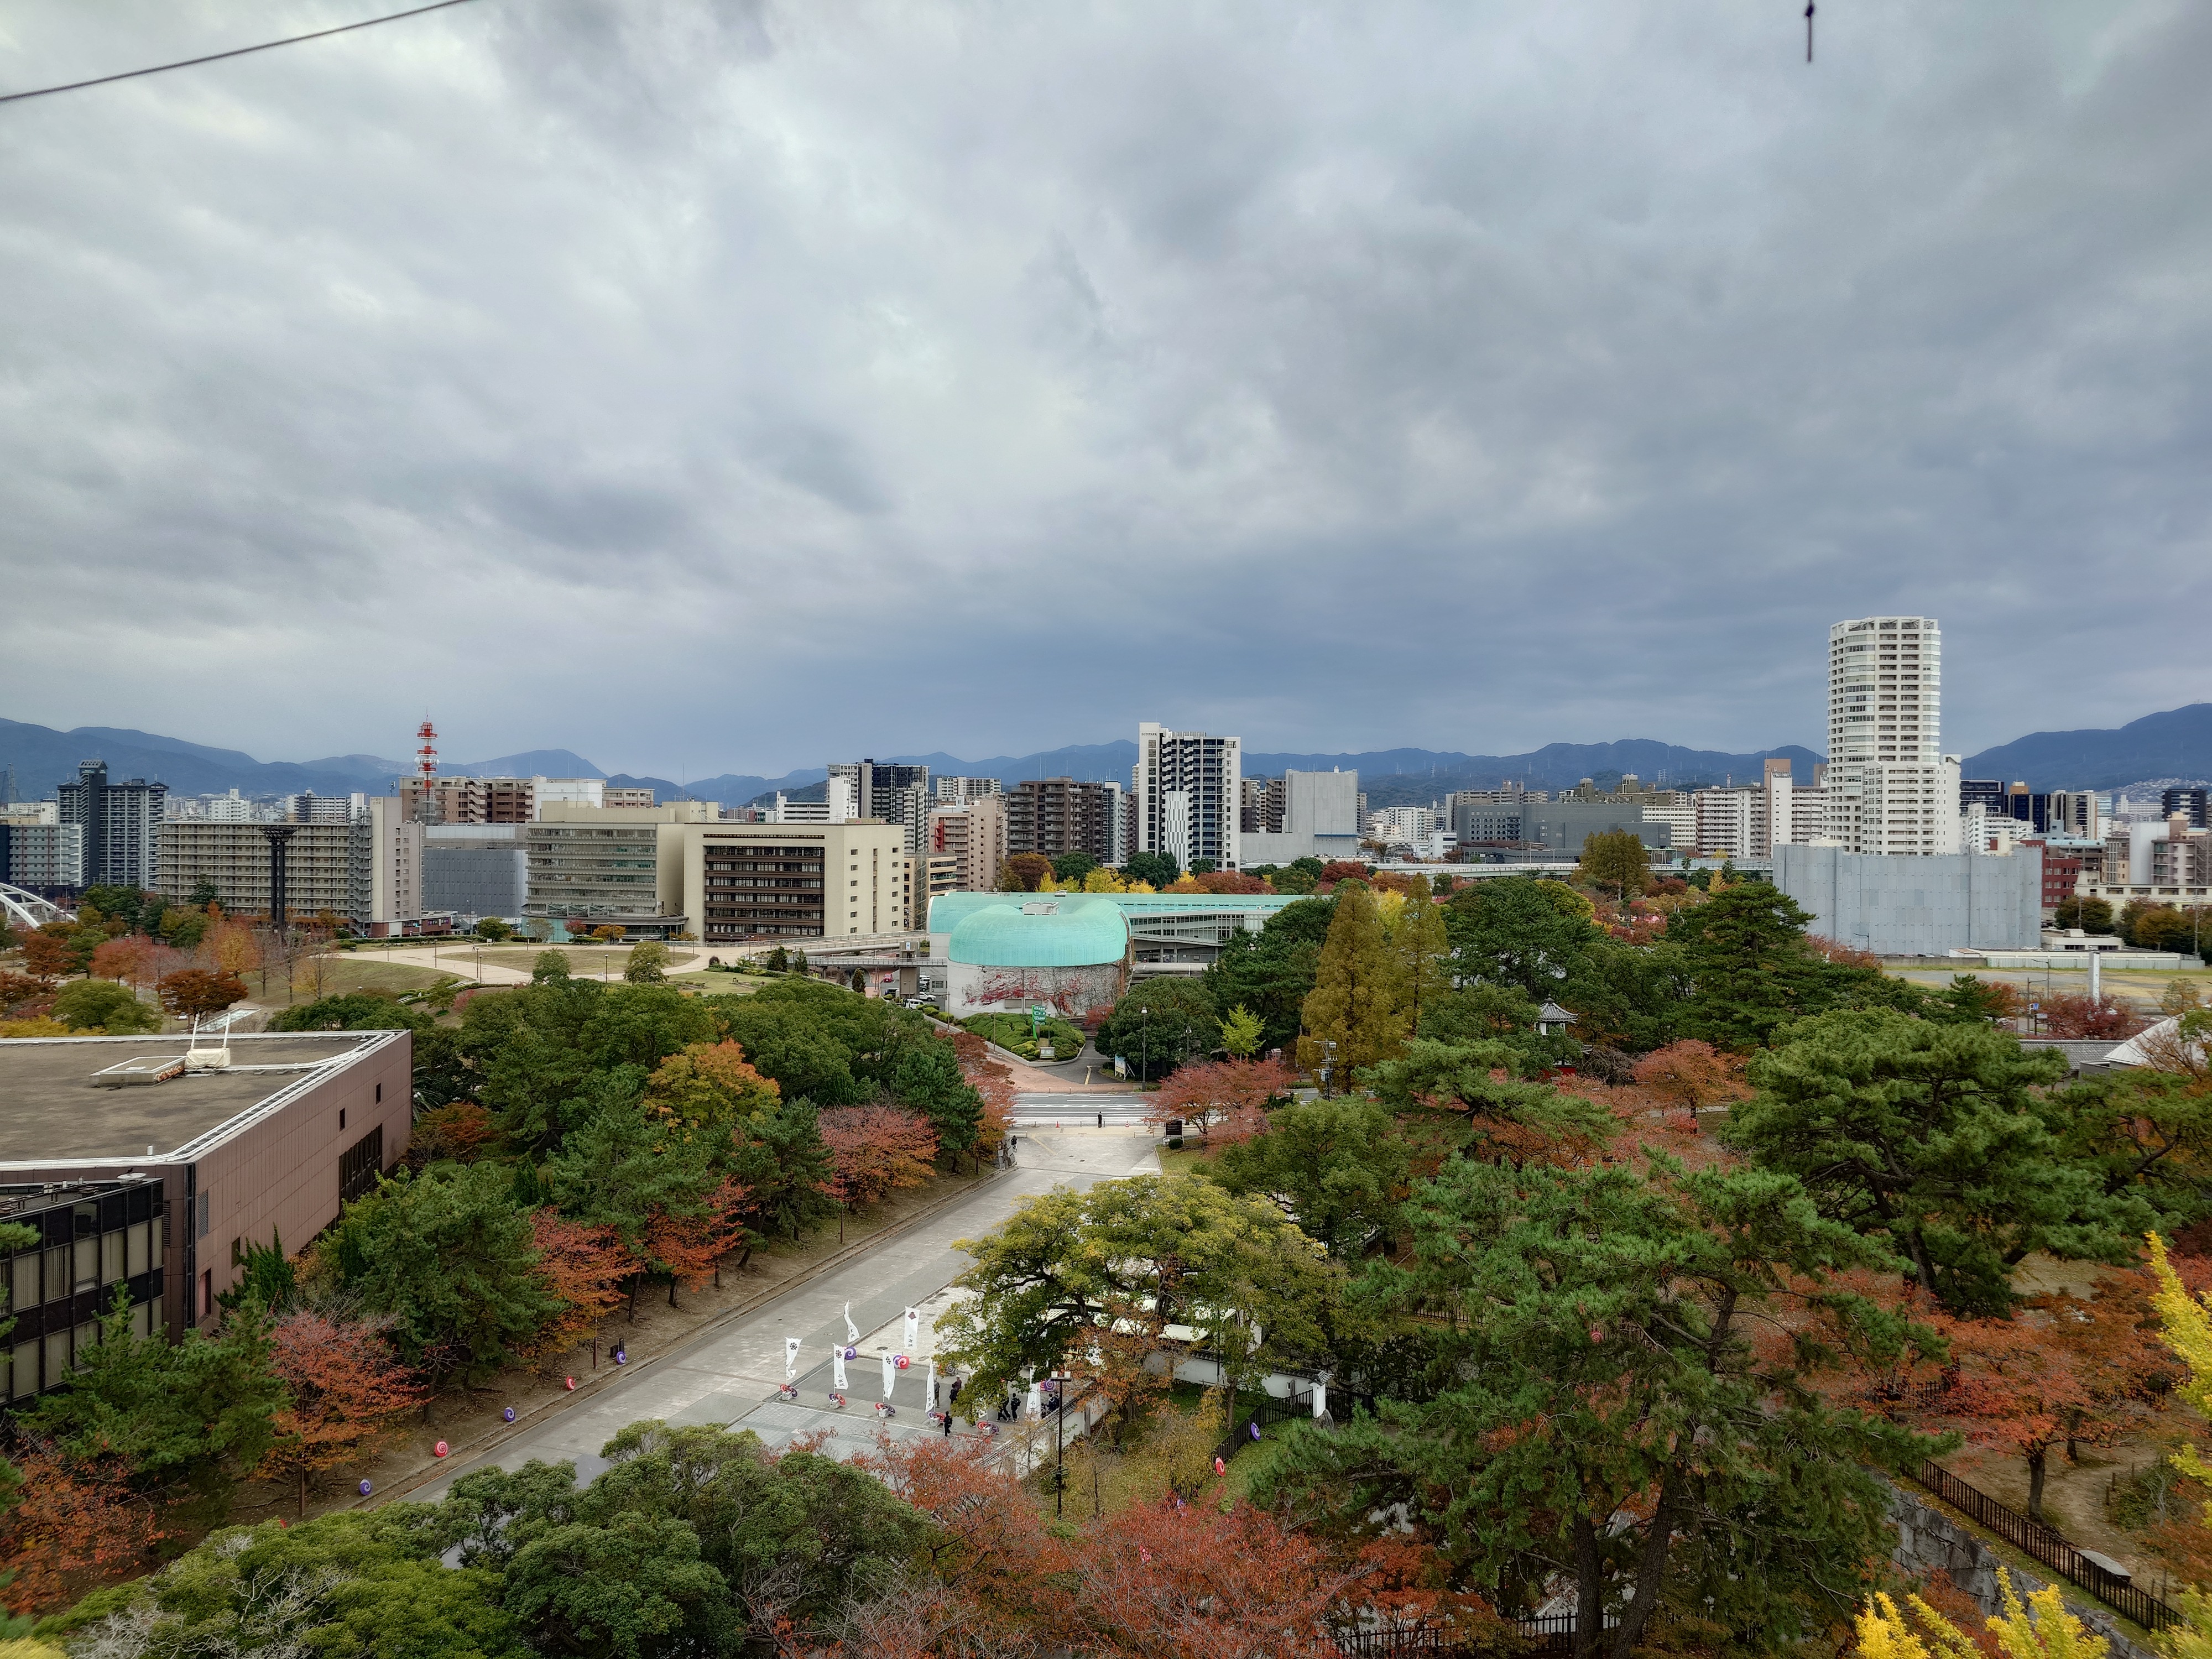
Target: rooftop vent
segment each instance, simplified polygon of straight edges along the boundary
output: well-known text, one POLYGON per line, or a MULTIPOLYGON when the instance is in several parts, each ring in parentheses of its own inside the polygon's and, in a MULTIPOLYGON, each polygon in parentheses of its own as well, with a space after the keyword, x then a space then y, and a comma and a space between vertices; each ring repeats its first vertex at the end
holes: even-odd
POLYGON ((115 1088, 160 1083, 181 1074, 186 1067, 186 1056, 174 1054, 164 1056, 138 1056, 102 1069, 91 1079, 95 1086, 115 1088))

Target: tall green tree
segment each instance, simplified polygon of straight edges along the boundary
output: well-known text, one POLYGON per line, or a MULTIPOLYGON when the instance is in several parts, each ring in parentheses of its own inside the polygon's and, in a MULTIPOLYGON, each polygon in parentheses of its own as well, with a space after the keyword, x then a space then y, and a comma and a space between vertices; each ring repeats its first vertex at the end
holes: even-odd
POLYGON ((1704 903, 1676 915, 1667 936, 1688 981, 1692 997, 1682 1018, 1682 1034, 1740 1052, 1767 1042, 1778 1029, 1802 1018, 1824 1012, 1846 1000, 1851 985, 1865 970, 1838 969, 1808 946, 1804 933, 1813 917, 1770 884, 1747 882, 1731 886, 1704 903))
POLYGON ((1187 1060, 1203 1060, 1219 1042, 1219 1010, 1204 983, 1195 980, 1162 978, 1139 981, 1118 1001, 1093 1038, 1100 1053, 1125 1056, 1132 1072, 1150 1079, 1163 1076, 1187 1060))
POLYGON ((1086 1364, 1103 1321, 1146 1328, 1165 1352, 1164 1326, 1184 1322, 1202 1332, 1234 1370, 1247 1374, 1273 1357, 1310 1357, 1321 1341, 1321 1316, 1333 1282, 1306 1238, 1268 1198, 1235 1195, 1200 1176, 1185 1176, 1103 1182, 1080 1194, 1064 1188, 1027 1201, 984 1238, 958 1243, 975 1258, 957 1285, 975 1292, 939 1322, 942 1351, 968 1370, 981 1398, 1034 1373, 1086 1364))
POLYGON ((1122 874, 1130 881, 1145 883, 1158 890, 1164 890, 1180 878, 1182 870, 1174 859, 1165 854, 1139 852, 1130 855, 1122 866, 1122 874))
POLYGON ((1509 1170, 1454 1162, 1413 1197, 1413 1265, 1377 1270, 1377 1291, 1447 1321, 1455 1380, 1428 1404, 1389 1403, 1334 1436, 1298 1426, 1255 1487, 1261 1502, 1288 1501, 1356 1534, 1397 1504, 1443 1530, 1446 1557, 1466 1582, 1510 1609, 1535 1600, 1556 1574, 1570 1576, 1577 1598, 1575 1653, 1625 1659, 1665 1615, 1675 1638, 1770 1653, 1826 1628, 1856 1604, 1864 1565, 1891 1549, 1884 1485, 1869 1466, 1904 1467, 1934 1447, 1883 1422, 1826 1405, 1809 1379, 1831 1358, 1813 1340, 1764 1344, 1755 1339, 1818 1306, 1870 1351, 1893 1351, 1909 1329, 1839 1287, 1839 1274, 1891 1261, 1882 1246, 1819 1215, 1794 1179, 1762 1170, 1693 1174, 1660 1160, 1651 1182, 1624 1168, 1509 1170))
POLYGON ((403 1170, 348 1208, 337 1226, 318 1243, 369 1310, 392 1316, 394 1340, 409 1364, 434 1377, 454 1374, 477 1381, 514 1362, 532 1335, 561 1310, 536 1270, 538 1258, 528 1218, 512 1203, 508 1171, 489 1161, 471 1165, 438 1164, 417 1176, 403 1170))
POLYGON ((1355 1070, 1395 1058, 1401 1051, 1408 1026, 1403 966, 1391 956, 1374 896, 1364 883, 1348 880, 1337 884, 1335 912, 1319 961, 1316 987, 1303 1006, 1304 1032, 1297 1045, 1297 1061, 1309 1071, 1334 1064, 1338 1086, 1355 1070))
POLYGON ((1613 894, 1623 907, 1648 890, 1650 884, 1650 848, 1636 833, 1626 829, 1598 832, 1586 837, 1575 870, 1577 879, 1613 894))
POLYGON ((1387 1232, 1395 1221, 1408 1164, 1407 1148, 1398 1134, 1392 1111, 1377 1102, 1357 1098, 1296 1101, 1273 1114, 1265 1133, 1227 1148, 1206 1173, 1230 1192, 1273 1196, 1284 1202, 1302 1231, 1340 1258, 1354 1255, 1376 1234, 1387 1232))
POLYGON ((1978 1024, 1930 1023, 1884 1010, 1838 1012, 1801 1023, 1750 1064, 1754 1098, 1734 1108, 1722 1138, 1765 1166, 1801 1180, 1825 1217, 1884 1243, 1909 1265, 1910 1275, 1955 1313, 2007 1313, 2014 1301, 2009 1271, 2032 1252, 2117 1262, 2132 1259, 2134 1243, 2154 1217, 2133 1191, 2109 1192, 2100 1159, 2068 1146, 2064 1108, 2044 1092, 2065 1070, 2061 1055, 2023 1050, 2011 1033, 1978 1024))
POLYGON ((1416 875, 1406 890, 1405 903, 1390 940, 1391 950, 1399 961, 1404 998, 1403 1017, 1407 1031, 1417 1030, 1425 1011, 1446 995, 1449 990, 1449 953, 1450 947, 1442 908, 1436 902, 1427 877, 1416 875))
POLYGON ((835 1163, 820 1132, 818 1115, 811 1101, 783 1100, 772 1110, 757 1112, 738 1122, 731 1158, 732 1171, 747 1186, 750 1195, 755 1230, 797 1240, 805 1227, 835 1214, 836 1206, 830 1193, 835 1163))
POLYGON ((921 1036, 904 1042, 892 1066, 888 1087, 891 1095, 901 1103, 925 1115, 936 1131, 940 1150, 956 1155, 974 1151, 982 1119, 983 1097, 966 1079, 951 1042, 933 1036, 921 1036))
POLYGON ((639 1265, 632 1279, 630 1315, 635 1319, 638 1291, 647 1271, 665 1271, 670 1264, 655 1259, 651 1236, 655 1218, 687 1218, 702 1214, 732 1152, 729 1130, 692 1129, 646 1107, 641 1098, 645 1079, 627 1066, 604 1077, 598 1107, 546 1167, 546 1178, 561 1212, 588 1225, 611 1227, 639 1265))
POLYGON ((1235 932, 1200 979, 1217 1007, 1229 1009, 1242 1006, 1259 1018, 1261 1026, 1261 1048, 1292 1048, 1298 1032, 1304 1003, 1316 982, 1321 950, 1334 912, 1334 900, 1305 898, 1284 907, 1270 917, 1259 933, 1235 932))
POLYGON ((1516 876, 1480 879, 1455 895, 1446 906, 1446 928, 1453 950, 1455 975, 1463 981, 1514 988, 1538 1004, 1556 995, 1563 982, 1582 966, 1584 955, 1602 933, 1590 919, 1589 903, 1565 884, 1516 876))
POLYGON ((31 1434, 51 1440, 71 1461, 89 1465, 112 1458, 140 1483, 155 1489, 189 1488, 210 1498, 218 1496, 236 1477, 251 1474, 274 1441, 273 1420, 286 1395, 271 1369, 267 1317, 261 1307, 249 1303, 230 1311, 213 1335, 191 1328, 173 1345, 163 1334, 136 1335, 131 1309, 118 1291, 115 1304, 100 1322, 100 1341, 78 1352, 78 1371, 63 1389, 40 1396, 23 1420, 31 1434))
POLYGON ((1381 1103, 1401 1113, 1425 1109, 1467 1114, 1465 1157, 1516 1163, 1571 1137, 1595 1146, 1606 1140, 1616 1127, 1610 1112, 1592 1100, 1516 1074, 1529 1062, 1526 1052, 1500 1040, 1458 1044, 1418 1038, 1407 1042, 1401 1057, 1367 1069, 1360 1077, 1381 1103))

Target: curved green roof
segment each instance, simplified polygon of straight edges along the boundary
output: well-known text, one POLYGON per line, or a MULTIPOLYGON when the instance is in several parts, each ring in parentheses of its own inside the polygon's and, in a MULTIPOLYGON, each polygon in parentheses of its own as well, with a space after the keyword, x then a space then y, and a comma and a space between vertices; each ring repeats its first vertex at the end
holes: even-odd
POLYGON ((1129 928, 1121 911, 1106 896, 1066 894, 1063 895, 1008 895, 998 902, 973 910, 951 928, 947 948, 948 959, 955 963, 1006 968, 1092 966, 1121 962, 1128 950, 1129 928))

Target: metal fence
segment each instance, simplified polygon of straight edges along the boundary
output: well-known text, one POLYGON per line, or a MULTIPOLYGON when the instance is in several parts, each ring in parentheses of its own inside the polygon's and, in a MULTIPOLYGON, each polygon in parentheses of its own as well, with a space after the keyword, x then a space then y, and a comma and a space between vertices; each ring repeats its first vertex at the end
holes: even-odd
MULTIPOLYGON (((1334 1645, 1350 1659, 1400 1659, 1405 1656, 1419 1656, 1428 1659, 1449 1659, 1473 1652, 1454 1641, 1449 1632, 1434 1625, 1340 1628, 1332 1632, 1334 1645)), ((1515 1620, 1512 1626, 1522 1641, 1522 1655, 1571 1655, 1573 1650, 1577 1618, 1572 1612, 1515 1620)), ((1618 1621, 1607 1619, 1607 1629, 1618 1621)))
POLYGON ((1919 1484, 1969 1516, 1976 1524, 1990 1530, 2146 1629, 2154 1631, 2181 1623, 2181 1614, 2164 1601, 2095 1565, 2076 1547, 2053 1530, 1995 1499, 1930 1462, 1924 1462, 1915 1477, 1919 1484))

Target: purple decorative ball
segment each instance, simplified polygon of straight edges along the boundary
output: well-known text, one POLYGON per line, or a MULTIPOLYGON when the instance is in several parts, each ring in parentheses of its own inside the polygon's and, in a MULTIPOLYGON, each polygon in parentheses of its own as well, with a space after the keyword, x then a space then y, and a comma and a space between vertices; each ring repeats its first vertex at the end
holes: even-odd
POLYGON ((364 1479, 359 1482, 359 1491, 361 1495, 365 1497, 370 1495, 372 1492, 372 1484, 369 1480, 364 1479))

